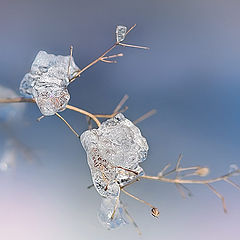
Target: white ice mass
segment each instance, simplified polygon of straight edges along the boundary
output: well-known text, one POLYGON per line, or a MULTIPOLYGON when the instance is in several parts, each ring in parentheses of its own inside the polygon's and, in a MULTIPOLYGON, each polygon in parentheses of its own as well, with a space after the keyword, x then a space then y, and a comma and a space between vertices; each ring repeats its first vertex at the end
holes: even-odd
POLYGON ((75 74, 79 69, 76 65, 72 57, 68 56, 57 56, 40 50, 32 64, 30 72, 26 74, 21 82, 20 87, 20 93, 24 96, 30 96, 34 98, 42 114, 46 116, 53 115, 57 112, 65 110, 67 104, 70 98, 67 88, 69 81, 75 74))
POLYGON ((140 130, 129 120, 121 113, 118 113, 115 117, 103 122, 99 128, 85 131, 81 136, 81 142, 87 154, 87 159, 91 172, 94 185, 99 194, 104 197, 116 197, 119 195, 120 187, 124 186, 135 179, 138 176, 144 174, 143 169, 138 165, 147 158, 148 146, 146 139, 141 134, 140 130))
POLYGON ((116 204, 116 198, 110 197, 106 198, 102 198, 100 209, 98 213, 98 218, 100 222, 105 228, 109 229, 113 229, 121 226, 127 223, 125 219, 124 212, 124 211, 119 202, 118 200, 117 205, 117 207, 115 212, 113 216, 113 214, 116 204))
POLYGON ((125 38, 127 31, 127 27, 123 26, 119 26, 121 25, 117 26, 116 31, 116 38, 117 42, 122 42, 125 38))

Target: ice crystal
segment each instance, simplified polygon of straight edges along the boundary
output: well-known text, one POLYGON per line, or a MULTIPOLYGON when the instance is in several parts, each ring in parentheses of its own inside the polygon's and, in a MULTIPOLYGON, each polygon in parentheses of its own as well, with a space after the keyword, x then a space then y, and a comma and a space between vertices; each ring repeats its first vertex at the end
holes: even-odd
POLYGON ((122 42, 125 38, 127 31, 127 27, 125 26, 117 26, 116 31, 116 38, 117 42, 122 42))
POLYGON ((54 115, 56 112, 63 111, 66 107, 70 98, 67 88, 69 81, 79 69, 74 62, 73 58, 69 56, 56 56, 48 53, 44 51, 40 51, 37 55, 31 67, 30 72, 25 75, 20 85, 20 93, 25 96, 30 96, 34 98, 42 114, 47 116, 50 115, 54 115))
POLYGON ((113 229, 121 226, 127 223, 124 217, 124 211, 119 202, 120 201, 116 202, 117 201, 117 199, 113 197, 109 197, 107 198, 102 198, 100 209, 98 213, 98 218, 100 222, 105 228, 109 229, 113 229), (116 208, 116 204, 117 203, 117 207, 115 212, 114 213, 115 206, 116 208))
POLYGON ((145 160, 147 155, 148 147, 146 139, 141 134, 140 130, 129 120, 121 113, 119 113, 114 117, 102 123, 99 128, 85 131, 81 136, 81 142, 87 154, 88 163, 90 168, 94 184, 96 189, 101 196, 106 197, 110 196, 114 197, 118 196, 121 187, 132 181, 138 176, 144 174, 143 170, 139 165, 139 163, 145 160))
MULTIPOLYGON (((10 121, 11 121, 21 116, 24 110, 25 106, 25 104, 13 103, 9 104, 0 104, 0 120, 5 121, 3 122, 10 121)), ((4 87, 0 85, 0 98, 15 98, 19 96, 12 90, 8 88, 4 87)))

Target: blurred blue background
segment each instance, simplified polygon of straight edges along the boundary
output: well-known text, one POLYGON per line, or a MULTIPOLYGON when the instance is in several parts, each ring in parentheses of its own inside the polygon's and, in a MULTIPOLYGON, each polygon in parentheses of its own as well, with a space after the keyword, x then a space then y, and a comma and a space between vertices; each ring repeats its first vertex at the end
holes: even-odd
MULTIPOLYGON (((137 26, 128 36, 126 42, 150 47, 149 51, 119 47, 113 53, 123 52, 124 56, 115 64, 99 63, 87 71, 69 87, 71 98, 70 104, 97 113, 110 113, 125 93, 129 95, 127 117, 133 120, 154 107, 158 113, 139 125, 150 146, 149 157, 142 165, 147 174, 155 175, 167 163, 174 165, 180 152, 184 153, 183 166, 204 165, 211 167, 211 177, 227 173, 231 164, 240 165, 239 135, 240 131, 240 26, 240 0, 153 0, 123 1, 104 0, 32 1, 0 0, 0 84, 18 92, 19 84, 25 73, 29 71, 31 64, 39 50, 44 50, 50 53, 68 55, 70 45, 74 45, 74 60, 81 69, 113 44, 115 27, 118 23, 131 27, 136 22, 137 26)), ((138 235, 130 224, 118 230, 110 231, 103 229, 95 216, 100 205, 100 198, 94 189, 88 191, 86 187, 92 183, 84 151, 80 143, 59 119, 55 117, 44 118, 39 124, 35 119, 41 115, 35 104, 27 104, 23 119, 10 123, 12 133, 25 145, 32 150, 35 160, 30 163, 19 158, 14 168, 0 174, 0 239, 9 240, 32 239, 36 240, 119 239, 139 239, 138 235)), ((148 208, 126 196, 122 196, 143 234, 142 239, 196 239, 237 239, 239 235, 240 209, 239 204, 240 192, 223 182, 214 186, 225 196, 229 212, 226 216, 223 212, 220 200, 204 186, 190 186, 194 194, 192 198, 183 200, 173 185, 146 181, 129 186, 129 191, 159 207, 161 218, 155 219, 151 216, 148 208)), ((62 114, 80 134, 87 128, 85 117, 67 110, 62 114)), ((1 130, 0 141, 0 155, 4 150, 5 142, 9 137, 9 131, 1 130)))

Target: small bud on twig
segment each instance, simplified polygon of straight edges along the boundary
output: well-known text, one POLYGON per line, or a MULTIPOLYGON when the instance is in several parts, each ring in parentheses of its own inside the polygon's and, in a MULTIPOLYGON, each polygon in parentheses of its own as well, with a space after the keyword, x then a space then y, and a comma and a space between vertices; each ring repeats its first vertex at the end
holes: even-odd
POLYGON ((195 174, 200 176, 203 177, 208 175, 210 171, 209 168, 205 167, 199 167, 195 172, 195 174))
POLYGON ((152 216, 159 218, 158 217, 160 214, 159 210, 157 209, 159 208, 155 208, 155 207, 151 209, 152 216))

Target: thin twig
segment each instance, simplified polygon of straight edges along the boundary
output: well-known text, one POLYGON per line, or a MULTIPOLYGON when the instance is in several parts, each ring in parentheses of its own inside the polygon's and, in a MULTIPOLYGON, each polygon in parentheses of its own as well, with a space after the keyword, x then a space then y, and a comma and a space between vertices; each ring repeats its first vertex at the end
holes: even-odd
POLYGON ((156 115, 156 111, 157 110, 153 109, 152 110, 146 113, 134 121, 132 122, 135 124, 137 124, 154 115, 155 113, 156 115))
POLYGON ((240 170, 236 170, 232 172, 231 172, 220 177, 212 178, 213 179, 201 180, 181 179, 172 179, 161 176, 150 176, 146 175, 140 176, 138 177, 141 178, 152 180, 158 180, 163 182, 174 183, 190 184, 194 183, 195 184, 202 184, 213 183, 221 181, 234 175, 235 174, 240 172, 240 170))
POLYGON ((118 43, 120 46, 127 47, 137 48, 142 49, 148 50, 151 48, 148 47, 135 45, 122 43, 118 43))
POLYGON ((69 128, 79 139, 80 137, 80 136, 71 126, 59 113, 55 113, 57 117, 61 119, 69 128))
POLYGON ((121 191, 125 193, 127 195, 138 201, 151 207, 151 208, 155 208, 153 205, 147 202, 146 201, 139 198, 131 194, 125 190, 126 189, 121 188, 121 191))
POLYGON ((86 118, 88 126, 88 130, 91 130, 93 128, 91 118, 88 116, 86 116, 86 118))
POLYGON ((239 190, 240 190, 240 185, 237 184, 230 180, 231 179, 225 178, 224 181, 225 181, 233 186, 239 190))
POLYGON ((126 93, 119 103, 115 108, 113 112, 114 113, 118 113, 121 108, 125 103, 128 99, 129 97, 126 93))
POLYGON ((138 234, 138 235, 142 235, 142 234, 137 224, 132 216, 131 216, 126 207, 120 199, 120 203, 126 215, 135 228, 138 234))
POLYGON ((225 213, 227 213, 227 210, 224 198, 219 192, 217 192, 215 188, 208 183, 205 184, 209 187, 209 188, 217 197, 221 199, 224 212, 225 213))
POLYGON ((116 199, 114 210, 111 216, 112 221, 113 219, 115 214, 119 203, 120 194, 120 190, 116 199))
POLYGON ((22 103, 26 102, 35 103, 35 100, 31 98, 28 98, 18 97, 16 98, 0 98, 0 103, 22 103))
POLYGON ((115 44, 108 49, 100 56, 96 59, 90 63, 81 70, 79 70, 77 74, 72 78, 70 79, 70 83, 74 81, 77 78, 86 70, 98 62, 101 61, 102 58, 108 53, 115 48, 118 44, 119 43, 113 43, 115 44))
POLYGON ((100 121, 97 119, 95 115, 84 110, 70 105, 67 105, 66 108, 80 113, 85 115, 89 117, 95 121, 95 122, 99 128, 100 124, 101 125, 100 121))

